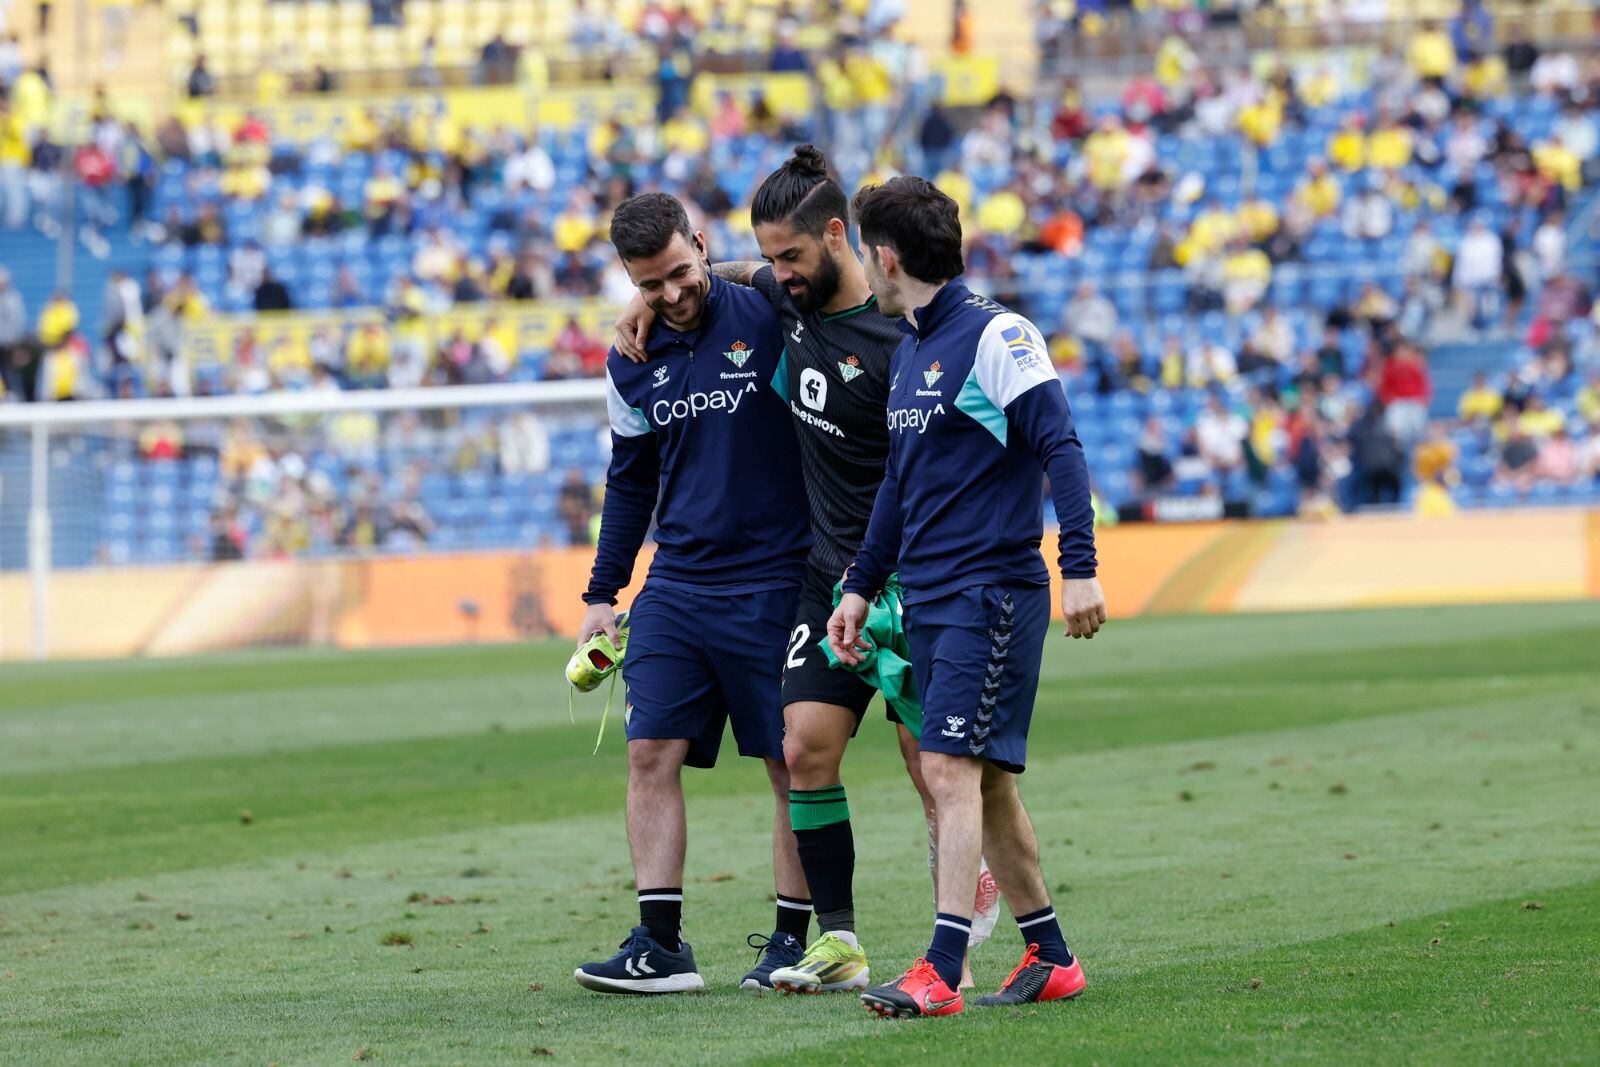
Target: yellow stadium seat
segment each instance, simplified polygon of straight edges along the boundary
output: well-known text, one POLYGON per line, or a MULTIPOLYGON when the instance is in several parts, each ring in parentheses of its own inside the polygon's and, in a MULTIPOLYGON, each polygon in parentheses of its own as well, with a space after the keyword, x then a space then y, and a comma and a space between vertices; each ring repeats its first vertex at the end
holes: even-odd
POLYGON ((236 42, 232 58, 232 74, 253 77, 266 55, 260 47, 260 43, 254 40, 247 42, 241 40, 236 42))
POLYGON ((477 54, 464 39, 448 40, 441 38, 437 43, 436 62, 442 68, 457 67, 471 64, 478 58, 477 54))
POLYGON ((234 26, 254 22, 262 22, 268 19, 271 7, 280 6, 275 4, 270 5, 264 0, 235 0, 226 5, 227 17, 234 26))
POLYGON ((408 18, 401 28, 401 34, 408 51, 419 51, 423 42, 433 33, 431 25, 419 23, 408 18))
POLYGON ((291 42, 295 40, 301 28, 300 5, 288 3, 274 3, 270 9, 270 35, 276 40, 291 42))
POLYGON ((775 12, 768 8, 751 9, 742 19, 742 32, 746 42, 764 45, 770 42, 775 34, 777 20, 775 12))
POLYGON ((166 46, 166 66, 179 77, 185 79, 192 66, 196 52, 195 42, 186 31, 169 35, 166 46))
POLYGON ((352 69, 365 64, 365 57, 371 44, 371 32, 366 26, 358 27, 341 26, 334 38, 339 51, 339 68, 344 69, 352 69))
POLYGON ((467 20, 470 25, 479 27, 497 25, 504 16, 503 6, 494 0, 462 0, 461 6, 466 9, 467 20))
POLYGON ((223 0, 199 0, 195 8, 195 13, 199 20, 203 31, 212 28, 221 29, 231 22, 232 10, 232 5, 223 0))
POLYGON ((370 11, 365 4, 340 3, 337 8, 336 17, 336 22, 341 32, 354 31, 364 35, 368 32, 370 21, 370 11))
POLYGON ((401 65, 403 50, 401 39, 397 30, 393 27, 372 27, 366 39, 367 43, 365 51, 366 57, 372 67, 379 69, 392 69, 401 65))
POLYGON ((440 26, 435 36, 440 55, 441 64, 447 62, 446 56, 459 56, 461 52, 469 47, 469 42, 466 28, 461 26, 440 26))
POLYGON ((335 20, 331 5, 325 2, 316 2, 305 4, 302 13, 303 25, 307 32, 319 31, 326 33, 331 29, 335 20))
POLYGON ((453 3, 440 6, 436 8, 436 24, 440 30, 457 29, 464 31, 469 24, 469 15, 467 6, 459 3, 453 3))

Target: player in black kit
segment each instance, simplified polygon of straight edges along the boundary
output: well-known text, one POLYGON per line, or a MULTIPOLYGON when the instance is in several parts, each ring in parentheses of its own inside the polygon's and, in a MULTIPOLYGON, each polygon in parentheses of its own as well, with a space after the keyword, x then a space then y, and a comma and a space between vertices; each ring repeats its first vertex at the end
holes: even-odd
MULTIPOLYGON (((758 288, 780 313, 786 349, 778 370, 796 426, 810 510, 813 543, 782 682, 785 711, 785 756, 791 775, 791 816, 821 935, 798 964, 773 971, 776 988, 807 992, 866 988, 869 967, 856 935, 853 899, 854 842, 840 769, 846 745, 857 729, 876 690, 857 675, 830 667, 819 647, 833 609, 833 590, 863 540, 889 451, 886 418, 891 356, 904 337, 896 320, 879 314, 863 269, 848 240, 848 199, 819 150, 804 144, 759 187, 752 204, 752 225, 766 263, 724 263, 712 267, 724 279, 758 288)), ((617 350, 639 362, 650 320, 642 302, 634 301, 618 323, 617 350)), ((932 802, 921 775, 916 734, 887 709, 932 832, 932 802)))

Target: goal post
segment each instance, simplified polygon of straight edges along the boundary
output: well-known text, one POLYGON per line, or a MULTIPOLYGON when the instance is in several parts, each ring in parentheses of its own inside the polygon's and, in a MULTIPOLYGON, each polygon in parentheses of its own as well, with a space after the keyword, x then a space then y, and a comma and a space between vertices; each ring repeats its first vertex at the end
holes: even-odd
MULTIPOLYGON (((275 643, 274 624, 291 643, 317 639, 320 591, 305 593, 298 608, 270 602, 286 575, 318 573, 315 565, 408 558, 443 549, 465 555, 588 546, 609 450, 603 379, 432 388, 0 405, 0 658, 141 654, 275 643), (207 620, 173 621, 192 606, 204 571, 215 626, 232 634, 225 643, 200 641, 207 620), (228 568, 236 559, 256 567, 228 568)), ((458 613, 468 621, 477 611, 463 593, 458 613)))

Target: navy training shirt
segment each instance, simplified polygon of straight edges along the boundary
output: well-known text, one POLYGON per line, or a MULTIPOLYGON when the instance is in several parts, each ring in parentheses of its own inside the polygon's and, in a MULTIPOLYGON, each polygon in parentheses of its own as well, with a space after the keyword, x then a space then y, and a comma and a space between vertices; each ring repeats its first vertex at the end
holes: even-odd
POLYGON ((608 410, 613 445, 595 561, 584 602, 615 604, 617 592, 630 582, 636 558, 655 512, 657 549, 647 580, 654 585, 728 595, 792 586, 802 579, 811 542, 798 447, 787 408, 774 383, 784 349, 780 321, 766 297, 753 289, 731 285, 714 276, 701 322, 697 329, 679 333, 657 319, 646 341, 650 361, 636 365, 612 349, 606 362, 608 410))
POLYGON ((1043 481, 1047 473, 1060 524, 1060 572, 1067 578, 1094 577, 1096 565, 1087 467, 1062 385, 1048 359, 1045 341, 1031 321, 968 289, 958 280, 946 284, 916 316, 917 325, 893 355, 887 420, 890 437, 889 459, 864 542, 845 580, 844 590, 872 597, 897 565, 906 604, 928 601, 978 582, 1048 583, 1049 575, 1041 554, 1043 481))

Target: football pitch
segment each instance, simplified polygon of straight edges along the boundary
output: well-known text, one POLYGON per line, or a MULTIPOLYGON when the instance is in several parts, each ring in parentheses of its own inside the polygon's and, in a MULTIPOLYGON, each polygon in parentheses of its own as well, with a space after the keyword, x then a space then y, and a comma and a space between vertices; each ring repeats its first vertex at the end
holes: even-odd
MULTIPOLYGON (((283 652, 164 662, 6 666, 0 694, 0 1061, 7 1063, 788 1063, 935 1064, 1240 1062, 1593 1063, 1600 1061, 1600 604, 1114 622, 1092 644, 1051 637, 1023 792, 1036 821, 1056 907, 1091 984, 1080 1001, 903 1023, 873 1019, 853 997, 757 998, 736 988, 754 957, 745 935, 771 931, 770 794, 758 763, 727 758, 714 772, 690 772, 686 930, 710 988, 704 995, 634 1000, 587 993, 570 980, 576 963, 608 955, 637 918, 621 818, 623 767, 620 714, 591 758, 601 697, 579 698, 579 725, 568 724, 560 644, 352 654, 283 652)), ((925 947, 931 913, 922 814, 877 707, 845 763, 857 841, 859 930, 879 978, 889 978, 925 947)), ((1016 928, 1005 918, 973 959, 980 986, 996 986, 1020 954, 1016 928)))

